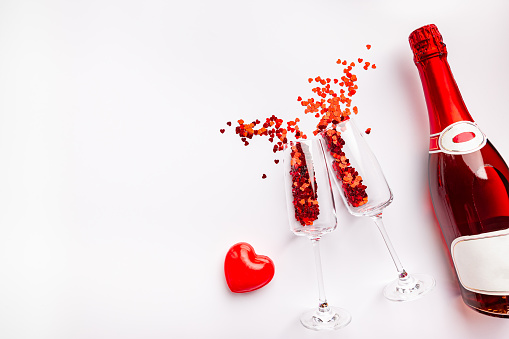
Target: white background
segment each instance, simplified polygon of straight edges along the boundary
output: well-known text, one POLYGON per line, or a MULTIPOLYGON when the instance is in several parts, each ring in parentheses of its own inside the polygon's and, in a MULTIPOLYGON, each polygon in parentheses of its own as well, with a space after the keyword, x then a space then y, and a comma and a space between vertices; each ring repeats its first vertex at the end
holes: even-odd
POLYGON ((471 114, 504 157, 509 160, 507 137, 509 77, 509 3, 505 1, 402 1, 349 0, 169 1, 61 0, 27 1, 1 0, 0 13, 0 338, 368 338, 501 338, 509 335, 509 321, 477 314, 463 304, 430 203, 427 182, 428 118, 421 85, 408 43, 408 34, 429 22, 437 24, 449 49, 449 61, 471 114), (305 115, 296 98, 311 96, 308 77, 341 75, 336 59, 355 60, 360 57, 377 64, 377 70, 357 71, 359 90, 353 100, 360 110, 356 120, 361 129, 372 127, 368 140, 380 161, 396 198, 384 213, 387 229, 407 271, 433 274, 438 286, 429 296, 411 303, 392 303, 382 297, 382 287, 397 274, 377 229, 369 219, 354 218, 340 207, 338 229, 323 239, 322 250, 326 292, 330 303, 350 310, 352 323, 339 331, 320 333, 307 330, 299 324, 299 313, 317 304, 317 287, 311 243, 289 232, 282 178, 282 166, 273 163, 272 145, 261 138, 245 148, 226 121, 263 119, 273 114, 286 120, 300 117, 308 134, 316 120, 305 115), (223 270, 224 255, 238 241, 250 242, 258 253, 270 256, 276 264, 275 278, 261 290, 245 294, 232 294, 226 286, 223 270))

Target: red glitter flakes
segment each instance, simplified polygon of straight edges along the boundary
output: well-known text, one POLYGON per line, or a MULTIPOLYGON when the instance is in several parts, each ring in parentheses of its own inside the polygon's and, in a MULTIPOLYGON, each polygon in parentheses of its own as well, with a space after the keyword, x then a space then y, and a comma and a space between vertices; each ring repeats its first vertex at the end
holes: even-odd
MULTIPOLYGON (((352 111, 350 109, 352 102, 352 97, 357 93, 358 87, 356 74, 352 73, 353 69, 357 63, 344 60, 338 59, 336 63, 341 65, 346 66, 343 70, 344 75, 340 78, 341 82, 337 79, 331 81, 335 84, 339 85, 339 92, 331 87, 331 83, 330 78, 323 80, 320 76, 313 78, 309 78, 310 83, 315 82, 319 85, 311 89, 316 96, 303 100, 299 100, 301 105, 305 107, 304 113, 311 113, 320 120, 312 134, 316 135, 327 128, 330 124, 334 125, 348 119, 352 111)), ((358 114, 358 108, 353 106, 353 113, 358 114)), ((358 58, 359 65, 365 60, 358 58)), ((364 68, 367 69, 366 63, 364 68)), ((369 65, 371 63, 365 62, 369 65)))
POLYGON ((232 124, 230 121, 226 123, 228 126, 231 126, 232 124))
POLYGON ((274 115, 265 119, 265 121, 260 128, 254 128, 261 124, 260 119, 247 124, 242 119, 238 120, 238 125, 235 130, 243 142, 248 145, 247 139, 251 139, 255 136, 264 136, 268 137, 269 142, 273 143, 275 140, 279 140, 273 147, 273 151, 274 153, 283 149, 283 145, 287 143, 288 139, 287 140, 288 133, 293 134, 296 139, 306 139, 307 137, 300 129, 298 125, 299 119, 297 118, 293 121, 288 121, 286 128, 282 127, 284 122, 282 119, 280 119, 274 115))
POLYGON ((367 203, 368 199, 366 191, 367 186, 362 184, 362 178, 358 173, 351 165, 348 159, 342 149, 345 142, 341 137, 341 133, 334 129, 329 129, 321 134, 326 142, 329 151, 334 160, 333 159, 332 169, 338 180, 342 185, 345 196, 349 203, 354 207, 358 207, 367 203))
MULTIPOLYGON (((311 90, 313 94, 307 98, 298 95, 297 100, 304 109, 305 114, 310 114, 319 120, 313 132, 316 135, 348 119, 352 112, 358 115, 358 107, 352 105, 352 99, 358 91, 357 76, 354 72, 356 65, 361 65, 367 71, 370 65, 372 69, 376 69, 375 65, 358 57, 357 63, 337 58, 336 64, 343 68, 340 76, 335 78, 329 77, 324 78, 320 76, 310 77, 306 80, 312 85, 311 90)), ((282 150, 289 139, 307 139, 306 134, 298 127, 299 119, 285 122, 273 114, 262 122, 258 120, 248 123, 241 119, 237 121, 238 125, 235 127, 235 131, 245 146, 249 145, 249 140, 256 136, 266 137, 269 142, 273 144, 272 149, 274 153, 282 150)), ((231 126, 232 122, 227 122, 227 126, 231 126)), ((371 45, 365 45, 369 50, 371 45)), ((222 128, 220 133, 225 133, 222 128)))
POLYGON ((371 132, 371 128, 367 128, 365 131, 366 134, 370 134, 371 132))
POLYGON ((293 185, 292 188, 293 202, 296 220, 298 220, 302 226, 311 225, 318 218, 319 212, 319 207, 317 199, 317 186, 316 179, 313 175, 313 184, 311 181, 310 174, 308 170, 304 152, 301 143, 298 142, 291 146, 291 164, 290 173, 293 185))

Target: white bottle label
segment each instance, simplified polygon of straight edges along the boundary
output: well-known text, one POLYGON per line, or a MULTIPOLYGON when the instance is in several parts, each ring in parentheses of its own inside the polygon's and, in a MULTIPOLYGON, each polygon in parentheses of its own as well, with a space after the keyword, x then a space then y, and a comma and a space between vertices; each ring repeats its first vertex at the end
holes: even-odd
POLYGON ((432 153, 441 152, 449 154, 466 154, 471 153, 480 149, 485 145, 487 140, 485 136, 475 123, 468 121, 461 121, 450 125, 447 127, 440 133, 430 135, 430 147, 429 152, 432 153))
POLYGON ((451 245, 451 253, 459 280, 463 287, 470 291, 490 295, 509 295, 509 229, 505 230, 485 233, 477 235, 460 237, 455 239, 451 245))

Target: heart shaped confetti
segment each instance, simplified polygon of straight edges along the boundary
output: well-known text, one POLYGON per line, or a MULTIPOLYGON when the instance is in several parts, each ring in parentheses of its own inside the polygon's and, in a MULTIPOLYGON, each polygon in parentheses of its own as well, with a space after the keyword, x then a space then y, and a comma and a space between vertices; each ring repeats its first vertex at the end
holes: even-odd
POLYGON ((225 258, 224 269, 226 281, 231 291, 235 293, 243 293, 253 291, 267 285, 273 278, 275 271, 274 263, 269 257, 262 255, 257 255, 251 245, 243 241, 232 246, 227 253, 225 258))

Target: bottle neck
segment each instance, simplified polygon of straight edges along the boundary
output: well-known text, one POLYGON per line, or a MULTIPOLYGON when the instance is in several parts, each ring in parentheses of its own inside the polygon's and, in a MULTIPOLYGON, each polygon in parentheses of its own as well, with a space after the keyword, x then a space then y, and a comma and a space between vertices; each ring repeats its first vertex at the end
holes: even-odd
POLYGON ((447 127, 454 123, 461 121, 467 121, 474 122, 467 109, 457 85, 452 74, 450 67, 447 61, 447 54, 442 54, 421 61, 416 63, 422 83, 428 110, 430 125, 430 134, 440 133, 447 127))

